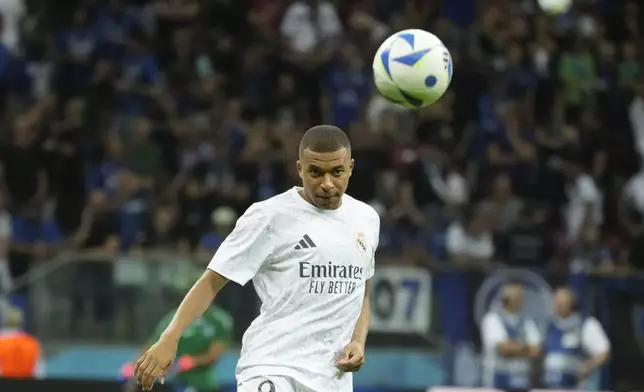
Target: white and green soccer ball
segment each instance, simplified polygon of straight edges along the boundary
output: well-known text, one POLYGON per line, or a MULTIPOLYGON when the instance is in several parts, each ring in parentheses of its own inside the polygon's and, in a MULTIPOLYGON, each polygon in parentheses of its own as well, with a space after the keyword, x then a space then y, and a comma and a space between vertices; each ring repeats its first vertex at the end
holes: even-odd
POLYGON ((548 14, 553 15, 560 15, 565 13, 569 11, 572 5, 573 0, 538 0, 538 4, 542 11, 548 14))
POLYGON ((410 29, 395 33, 385 40, 376 52, 373 63, 373 68, 375 84, 379 92, 390 101, 407 108, 416 109, 431 105, 444 95, 452 79, 453 67, 451 56, 448 50, 440 39, 431 33, 418 29, 410 29))

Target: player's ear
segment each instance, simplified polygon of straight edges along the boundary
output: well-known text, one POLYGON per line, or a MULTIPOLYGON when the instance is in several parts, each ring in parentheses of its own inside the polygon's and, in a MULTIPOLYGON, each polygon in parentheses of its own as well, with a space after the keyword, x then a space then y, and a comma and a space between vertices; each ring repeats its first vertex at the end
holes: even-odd
POLYGON ((352 170, 353 172, 355 162, 353 158, 352 158, 350 162, 349 169, 349 176, 353 175, 352 174, 352 170))
POLYGON ((297 160, 296 164, 296 168, 299 176, 302 180, 303 178, 303 176, 302 165, 300 161, 301 160, 297 160))

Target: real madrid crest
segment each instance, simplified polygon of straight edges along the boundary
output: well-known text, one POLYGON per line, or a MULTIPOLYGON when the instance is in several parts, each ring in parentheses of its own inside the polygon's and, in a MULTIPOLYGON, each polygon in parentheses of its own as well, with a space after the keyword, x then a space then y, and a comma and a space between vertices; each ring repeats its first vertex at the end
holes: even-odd
POLYGON ((367 248, 366 236, 362 233, 361 232, 357 234, 356 239, 356 246, 360 253, 362 253, 366 252, 367 248))

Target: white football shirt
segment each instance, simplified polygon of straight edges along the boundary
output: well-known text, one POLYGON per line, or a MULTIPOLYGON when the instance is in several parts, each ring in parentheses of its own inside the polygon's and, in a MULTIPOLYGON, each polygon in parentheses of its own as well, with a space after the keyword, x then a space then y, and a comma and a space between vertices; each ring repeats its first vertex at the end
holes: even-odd
POLYGON ((259 315, 244 334, 241 355, 237 368, 237 380, 242 382, 254 377, 275 375, 288 376, 317 392, 352 391, 352 374, 339 374, 335 362, 345 345, 349 343, 363 303, 366 281, 374 274, 374 258, 379 236, 379 217, 373 208, 347 195, 343 197, 341 206, 335 210, 321 210, 305 201, 298 193, 297 187, 267 200, 252 205, 237 222, 235 228, 215 254, 208 268, 244 286, 251 278, 262 304, 259 315))

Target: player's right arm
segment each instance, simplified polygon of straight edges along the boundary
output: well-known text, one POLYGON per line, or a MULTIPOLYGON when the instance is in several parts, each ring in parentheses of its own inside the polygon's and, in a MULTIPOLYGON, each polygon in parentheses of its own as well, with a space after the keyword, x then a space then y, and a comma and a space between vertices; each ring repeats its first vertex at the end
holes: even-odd
POLYGON ((135 363, 135 375, 144 390, 150 390, 157 378, 163 379, 169 369, 176 354, 178 342, 187 328, 208 309, 217 294, 230 279, 243 285, 253 277, 272 253, 271 230, 272 221, 264 203, 257 203, 252 206, 239 218, 233 231, 222 244, 215 254, 206 271, 190 290, 182 302, 167 328, 162 333, 160 339, 135 363))

